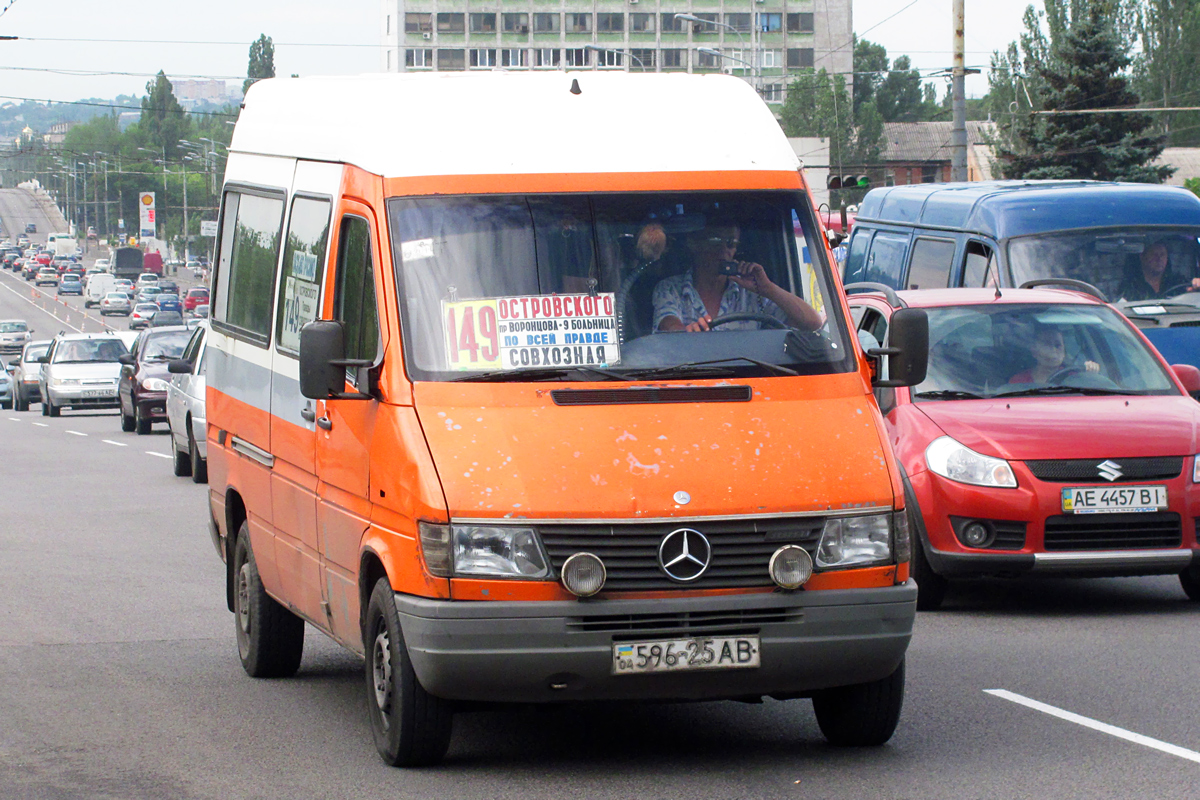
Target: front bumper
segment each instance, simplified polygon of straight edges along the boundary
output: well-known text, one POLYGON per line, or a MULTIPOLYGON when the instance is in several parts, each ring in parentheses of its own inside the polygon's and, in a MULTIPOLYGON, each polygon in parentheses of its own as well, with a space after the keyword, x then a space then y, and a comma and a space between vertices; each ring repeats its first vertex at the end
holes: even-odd
POLYGON ((134 401, 143 418, 156 422, 167 422, 166 402, 167 396, 165 392, 144 392, 139 394, 134 401))
POLYGON ((885 588, 673 598, 547 602, 442 601, 396 594, 395 601, 407 647, 421 685, 434 696, 463 701, 548 703, 593 700, 705 700, 807 695, 819 689, 877 680, 891 674, 903 658, 910 640, 915 612, 916 586, 911 580, 904 585, 885 588), (761 667, 755 668, 612 676, 613 643, 695 637, 708 635, 758 635, 761 642, 761 667), (690 614, 703 613, 705 627, 693 627, 690 614))
POLYGON ((119 399, 115 385, 110 388, 106 387, 71 386, 48 386, 46 390, 50 401, 55 407, 86 408, 115 408, 119 406, 119 399), (102 395, 96 395, 88 394, 103 389, 107 392, 102 395))

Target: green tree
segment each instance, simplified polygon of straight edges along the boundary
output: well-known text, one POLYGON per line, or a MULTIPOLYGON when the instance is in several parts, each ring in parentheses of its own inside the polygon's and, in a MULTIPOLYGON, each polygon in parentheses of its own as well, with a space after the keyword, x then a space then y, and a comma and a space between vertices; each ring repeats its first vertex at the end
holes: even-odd
POLYGON ((190 119, 173 93, 172 85, 166 77, 164 72, 160 70, 155 79, 146 84, 147 96, 143 98, 141 105, 142 111, 137 127, 136 135, 143 137, 147 147, 158 150, 169 157, 174 153, 180 140, 187 138, 190 131, 190 119))
POLYGON ((883 80, 889 69, 889 58, 885 47, 867 40, 856 38, 853 54, 853 98, 855 110, 858 111, 863 105, 874 102, 876 89, 883 80))
POLYGON ((1152 122, 1148 115, 1135 113, 1073 114, 1039 114, 1034 112, 1131 107, 1138 103, 1125 72, 1132 62, 1118 25, 1126 8, 1119 0, 1045 0, 1048 33, 1041 28, 1043 16, 1027 8, 1020 52, 1012 45, 1004 56, 993 56, 992 90, 1000 103, 1004 95, 1013 97, 1009 119, 998 153, 1006 178, 1057 179, 1087 178, 1160 183, 1174 171, 1170 168, 1150 166, 1163 149, 1163 142, 1149 130, 1152 122))
MULTIPOLYGON (((1196 54, 1200 51, 1200 0, 1141 0, 1134 14, 1134 28, 1141 49, 1134 62, 1133 81, 1140 97, 1150 105, 1164 107, 1195 106, 1200 95, 1200 72, 1195 69, 1196 54)), ((1200 144, 1200 112, 1173 112, 1157 114, 1154 120, 1173 146, 1194 146, 1200 144)))
POLYGON ((876 104, 885 122, 913 122, 925 120, 928 110, 925 106, 919 71, 911 67, 911 60, 907 55, 903 55, 896 58, 883 80, 876 89, 876 104))
POLYGON ((249 47, 249 58, 247 76, 243 84, 243 93, 247 92, 252 84, 262 79, 275 77, 273 39, 261 33, 260 37, 249 47))

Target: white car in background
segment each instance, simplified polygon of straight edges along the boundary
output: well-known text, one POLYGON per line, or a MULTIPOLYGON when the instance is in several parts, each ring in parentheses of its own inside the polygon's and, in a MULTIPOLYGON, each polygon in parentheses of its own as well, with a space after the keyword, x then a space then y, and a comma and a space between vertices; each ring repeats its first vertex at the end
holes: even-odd
POLYGON ((171 376, 168 384, 166 406, 174 459, 174 475, 179 476, 191 476, 195 483, 207 483, 206 435, 205 364, 207 322, 202 320, 195 330, 180 358, 167 364, 171 376))
POLYGON ((20 353, 24 347, 31 339, 32 332, 25 320, 11 320, 0 320, 0 353, 20 353))
POLYGON ((39 387, 42 399, 42 412, 44 416, 58 417, 63 408, 119 408, 117 389, 122 366, 118 359, 128 352, 123 340, 111 334, 61 334, 52 341, 48 354, 40 359, 39 387))

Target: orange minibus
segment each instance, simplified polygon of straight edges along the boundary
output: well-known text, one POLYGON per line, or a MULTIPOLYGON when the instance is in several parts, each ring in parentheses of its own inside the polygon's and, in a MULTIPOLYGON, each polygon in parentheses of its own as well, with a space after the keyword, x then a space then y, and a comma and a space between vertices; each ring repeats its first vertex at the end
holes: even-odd
POLYGON ((800 165, 767 106, 746 83, 727 75, 554 72, 409 74, 263 80, 251 87, 234 132, 222 194, 207 362, 207 444, 213 541, 226 564, 226 593, 243 668, 254 677, 283 677, 298 672, 307 625, 363 656, 370 728, 381 757, 390 765, 432 765, 448 750, 454 711, 469 704, 810 698, 824 736, 837 745, 877 745, 889 740, 899 719, 916 596, 902 483, 875 400, 873 387, 911 385, 925 375, 927 325, 923 311, 901 309, 892 317, 889 346, 865 353, 858 343, 800 165))

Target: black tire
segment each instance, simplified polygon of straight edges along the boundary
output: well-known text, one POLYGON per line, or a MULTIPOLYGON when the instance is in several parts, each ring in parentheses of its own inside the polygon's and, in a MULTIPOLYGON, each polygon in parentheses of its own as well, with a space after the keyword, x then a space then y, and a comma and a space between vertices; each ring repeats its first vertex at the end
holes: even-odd
POLYGON ((9 410, 13 405, 13 401, 9 400, 10 401, 4 401, 0 402, 0 409, 9 410))
POLYGON ((934 571, 926 555, 925 546, 926 533, 922 515, 916 501, 910 496, 906 496, 906 511, 908 518, 911 551, 910 572, 918 587, 917 609, 922 611, 937 610, 943 603, 948 587, 948 580, 934 571))
POLYGON ((1200 567, 1193 566, 1179 575, 1182 588, 1190 600, 1195 601, 1200 601, 1200 567))
POLYGON ((135 421, 134 417, 125 414, 122 406, 121 411, 121 427, 123 432, 133 432, 135 429, 135 421))
POLYGON ((206 459, 201 458, 194 437, 191 427, 191 422, 189 418, 188 423, 189 427, 188 432, 188 454, 193 482, 199 484, 207 483, 208 479, 207 472, 207 464, 206 459))
POLYGON ((60 417, 62 409, 48 400, 43 403, 43 408, 47 411, 47 415, 51 417, 60 417))
POLYGON ((898 724, 904 696, 905 669, 903 660, 891 675, 876 681, 820 691, 813 696, 813 706, 820 729, 829 743, 841 747, 879 746, 887 742, 893 734, 898 724))
POLYGON ((145 416, 141 407, 135 405, 135 426, 137 435, 147 435, 151 433, 152 423, 149 417, 145 416))
POLYGON ((41 412, 42 416, 49 416, 49 403, 47 398, 43 398, 41 402, 41 412))
POLYGON ((19 411, 27 411, 29 406, 28 402, 24 397, 20 390, 17 390, 14 395, 14 410, 19 411))
POLYGON ((173 434, 171 437, 172 444, 173 460, 173 474, 178 477, 186 477, 191 475, 191 460, 187 452, 179 450, 175 444, 173 434))
POLYGON ((418 682, 405 646, 394 599, 394 592, 385 577, 376 583, 371 595, 364 623, 365 672, 368 712, 372 734, 380 757, 389 765, 399 767, 429 766, 439 763, 447 751, 452 731, 453 711, 448 702, 428 694, 418 682))
POLYGON ((258 678, 292 677, 297 671, 302 660, 305 622, 268 595, 262 585, 250 545, 247 522, 243 522, 239 530, 234 552, 234 610, 239 656, 243 667, 248 675, 258 678))

